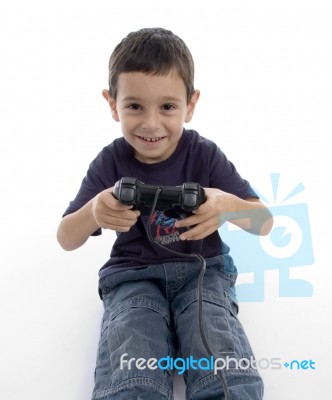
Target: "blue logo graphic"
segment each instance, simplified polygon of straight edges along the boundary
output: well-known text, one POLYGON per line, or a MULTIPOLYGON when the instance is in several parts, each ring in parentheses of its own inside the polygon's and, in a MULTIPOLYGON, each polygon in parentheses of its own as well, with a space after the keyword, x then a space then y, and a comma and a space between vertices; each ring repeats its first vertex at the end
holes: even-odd
MULTIPOLYGON (((224 223, 219 231, 223 241, 230 247, 230 254, 233 258, 239 273, 252 273, 254 277, 254 283, 237 284, 236 288, 238 301, 254 301, 259 302, 264 301, 264 272, 270 270, 279 270, 279 297, 311 297, 313 293, 313 288, 310 282, 300 279, 290 279, 290 269, 294 267, 301 267, 313 264, 314 258, 308 209, 307 205, 303 203, 283 205, 290 199, 305 189, 301 182, 278 205, 277 198, 280 174, 271 174, 271 180, 274 199, 274 205, 269 208, 274 218, 274 225, 269 235, 265 236, 259 236, 251 234, 239 229, 232 229, 231 224, 224 223)), ((263 202, 269 203, 259 191, 255 190, 263 202)))
POLYGON ((310 359, 308 360, 293 360, 289 362, 284 363, 283 365, 287 368, 291 370, 316 370, 316 362, 310 359))

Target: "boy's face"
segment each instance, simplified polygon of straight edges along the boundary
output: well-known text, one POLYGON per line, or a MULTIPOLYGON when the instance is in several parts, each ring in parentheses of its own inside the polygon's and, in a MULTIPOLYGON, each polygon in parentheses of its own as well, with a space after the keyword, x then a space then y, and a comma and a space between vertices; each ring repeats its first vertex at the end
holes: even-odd
POLYGON ((103 95, 110 105, 113 117, 116 121, 120 122, 124 138, 135 149, 135 158, 144 163, 155 163, 168 159, 174 151, 181 137, 184 122, 189 122, 193 115, 195 107, 199 97, 199 91, 195 92, 188 104, 186 89, 182 80, 174 70, 165 76, 158 76, 150 75, 140 72, 120 73, 118 80, 116 101, 111 97, 108 91, 104 90, 103 95))

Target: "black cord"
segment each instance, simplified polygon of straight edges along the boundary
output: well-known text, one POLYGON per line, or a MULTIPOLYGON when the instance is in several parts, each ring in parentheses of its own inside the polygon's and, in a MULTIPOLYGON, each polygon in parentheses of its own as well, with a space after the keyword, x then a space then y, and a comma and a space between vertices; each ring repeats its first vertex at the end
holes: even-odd
MULTIPOLYGON (((203 280, 206 269, 206 262, 204 258, 199 254, 188 254, 175 251, 168 248, 164 246, 159 243, 152 237, 151 230, 151 225, 153 216, 159 196, 162 190, 160 187, 156 191, 152 207, 149 216, 147 226, 147 234, 150 242, 175 255, 186 258, 191 257, 196 258, 200 261, 202 265, 200 273, 198 279, 198 311, 199 327, 201 338, 205 348, 210 356, 214 356, 215 360, 217 359, 213 353, 207 341, 204 329, 203 322, 203 317, 202 306, 203 302, 202 298, 203 286, 203 280)), ((230 395, 226 380, 222 371, 218 369, 218 376, 220 377, 225 395, 225 400, 230 400, 230 395)))

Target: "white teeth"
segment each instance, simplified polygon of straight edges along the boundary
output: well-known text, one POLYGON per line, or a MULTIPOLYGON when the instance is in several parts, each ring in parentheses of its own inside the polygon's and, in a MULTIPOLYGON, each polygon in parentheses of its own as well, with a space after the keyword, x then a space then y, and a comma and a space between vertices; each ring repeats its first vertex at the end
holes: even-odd
POLYGON ((158 138, 154 138, 142 137, 142 139, 148 142, 153 142, 158 141, 163 138, 160 137, 158 138))

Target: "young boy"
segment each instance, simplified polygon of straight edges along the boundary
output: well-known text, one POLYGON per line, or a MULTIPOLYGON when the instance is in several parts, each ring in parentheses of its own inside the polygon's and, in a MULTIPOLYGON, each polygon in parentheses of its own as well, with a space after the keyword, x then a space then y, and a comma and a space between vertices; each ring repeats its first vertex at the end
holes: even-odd
MULTIPOLYGON (((203 322, 208 343, 217 358, 246 359, 250 361, 253 354, 243 329, 236 316, 238 311, 234 287, 236 276, 236 269, 228 253, 229 249, 221 240, 218 230, 222 222, 229 220, 246 230, 259 235, 269 234, 272 224, 271 214, 259 200, 247 181, 241 178, 234 166, 213 142, 200 136, 196 131, 183 129, 183 125, 191 120, 200 94, 194 87, 194 65, 191 54, 183 41, 171 32, 160 28, 133 31, 117 45, 111 56, 109 64, 109 90, 104 90, 103 95, 110 107, 114 120, 120 122, 123 136, 104 148, 92 162, 75 199, 70 203, 58 228, 58 241, 65 250, 73 250, 83 245, 90 235, 99 235, 102 229, 116 230, 117 236, 110 258, 100 271, 99 292, 105 308, 99 345, 93 399, 172 399, 172 368, 156 361, 179 357, 193 360, 208 359, 210 355, 203 344, 198 324, 197 301, 197 280, 202 264, 191 254, 200 254, 206 261, 203 291, 203 322), (147 184, 174 186, 189 182, 199 183, 206 191, 206 201, 190 216, 181 220, 155 210, 150 227, 154 240, 171 250, 187 254, 185 258, 173 254, 149 241, 147 227, 148 215, 121 203, 112 194, 115 183, 123 177, 133 177, 147 184)), ((198 366, 197 361, 184 374, 187 387, 187 398, 193 400, 204 399, 209 400, 226 398, 220 378, 213 370, 198 366)), ((263 387, 262 380, 252 364, 245 368, 226 367, 223 371, 231 399, 262 399, 263 387)))

